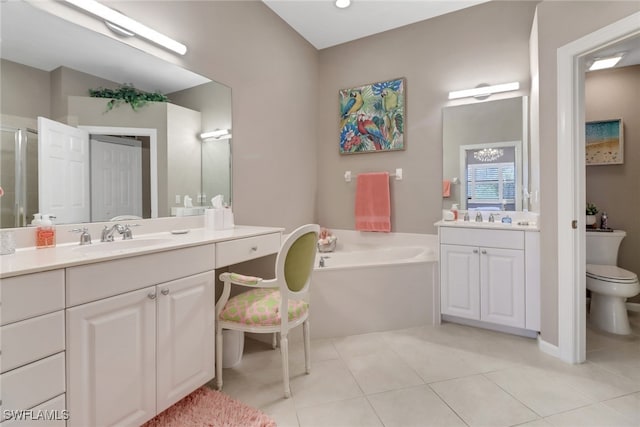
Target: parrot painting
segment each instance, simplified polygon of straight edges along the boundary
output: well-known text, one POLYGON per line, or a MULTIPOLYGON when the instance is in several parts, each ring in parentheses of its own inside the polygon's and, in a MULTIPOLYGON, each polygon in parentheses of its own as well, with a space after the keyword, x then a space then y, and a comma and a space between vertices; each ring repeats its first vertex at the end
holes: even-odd
POLYGON ((386 88, 382 91, 381 96, 383 99, 383 108, 385 112, 389 113, 395 110, 398 106, 398 95, 392 88, 386 88))
POLYGON ((372 141, 377 151, 378 150, 385 149, 389 147, 389 143, 383 133, 379 127, 372 119, 367 117, 363 113, 358 116, 357 126, 359 133, 366 136, 372 141))
POLYGON ((360 90, 354 90, 349 93, 349 98, 342 108, 341 115, 342 119, 346 119, 350 115, 356 113, 363 105, 364 101, 360 90))

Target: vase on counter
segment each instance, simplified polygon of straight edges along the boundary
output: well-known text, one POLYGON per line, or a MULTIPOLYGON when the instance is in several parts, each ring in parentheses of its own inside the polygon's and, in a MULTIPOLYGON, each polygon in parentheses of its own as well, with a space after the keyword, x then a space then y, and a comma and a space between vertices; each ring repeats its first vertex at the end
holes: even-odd
POLYGON ((587 227, 593 227, 596 223, 596 215, 586 215, 586 223, 587 227))

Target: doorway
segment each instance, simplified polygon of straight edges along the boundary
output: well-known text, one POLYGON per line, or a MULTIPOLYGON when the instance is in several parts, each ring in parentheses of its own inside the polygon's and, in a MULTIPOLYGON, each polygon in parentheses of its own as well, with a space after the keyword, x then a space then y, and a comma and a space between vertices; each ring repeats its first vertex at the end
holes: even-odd
POLYGON ((558 49, 557 77, 558 97, 558 169, 557 184, 558 194, 564 194, 568 196, 558 200, 558 307, 568 307, 559 312, 558 321, 559 332, 558 347, 560 359, 570 363, 580 363, 586 360, 586 341, 585 218, 585 202, 584 95, 585 59, 587 55, 603 47, 640 34, 640 13, 636 13, 581 38, 558 49))

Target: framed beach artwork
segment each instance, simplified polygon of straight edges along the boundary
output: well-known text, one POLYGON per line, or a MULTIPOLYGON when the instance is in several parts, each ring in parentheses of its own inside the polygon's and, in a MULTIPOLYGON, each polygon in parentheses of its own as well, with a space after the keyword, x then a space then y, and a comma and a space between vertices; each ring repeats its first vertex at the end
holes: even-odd
POLYGON ((599 165, 624 164, 623 151, 623 126, 622 119, 614 119, 616 120, 592 121, 586 123, 585 140, 586 165, 599 165))
POLYGON ((340 132, 339 153, 344 154, 386 152, 405 149, 405 90, 406 82, 404 77, 357 87, 339 90, 340 116, 340 132))

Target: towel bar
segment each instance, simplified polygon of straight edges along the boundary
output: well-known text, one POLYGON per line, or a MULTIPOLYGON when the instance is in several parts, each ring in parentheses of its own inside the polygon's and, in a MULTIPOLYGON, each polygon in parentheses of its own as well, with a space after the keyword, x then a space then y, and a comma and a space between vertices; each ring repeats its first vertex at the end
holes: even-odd
MULTIPOLYGON (((389 175, 390 177, 394 177, 398 181, 403 179, 403 169, 401 168, 396 168, 394 173, 390 173, 389 175)), ((350 171, 345 171, 344 176, 345 182, 351 182, 352 180, 352 172, 350 171)))

